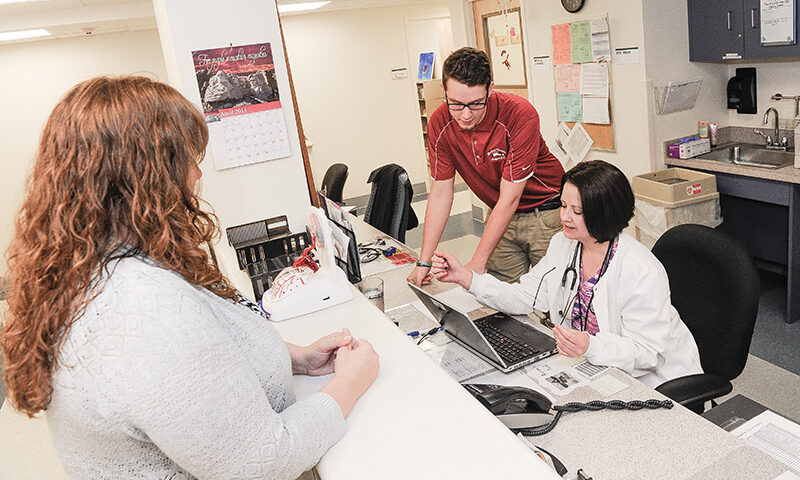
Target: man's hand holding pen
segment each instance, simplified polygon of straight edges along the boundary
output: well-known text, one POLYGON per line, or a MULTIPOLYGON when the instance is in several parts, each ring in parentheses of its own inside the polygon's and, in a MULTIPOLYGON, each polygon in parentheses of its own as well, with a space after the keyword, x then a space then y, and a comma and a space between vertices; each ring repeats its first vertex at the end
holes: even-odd
POLYGON ((431 272, 438 281, 450 283, 456 283, 460 285, 468 290, 472 282, 473 271, 465 267, 452 255, 441 252, 435 252, 432 261, 432 265, 431 272))

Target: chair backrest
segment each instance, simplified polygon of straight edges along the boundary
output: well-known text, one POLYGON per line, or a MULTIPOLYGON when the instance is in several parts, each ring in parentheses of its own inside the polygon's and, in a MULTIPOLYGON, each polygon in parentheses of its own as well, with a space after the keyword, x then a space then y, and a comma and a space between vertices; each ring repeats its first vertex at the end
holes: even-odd
POLYGON ((330 166, 327 170, 322 180, 321 189, 325 192, 325 196, 334 202, 339 204, 343 204, 343 188, 348 175, 348 169, 347 165, 341 163, 337 163, 330 166))
POLYGON ((402 242, 405 241, 405 232, 410 227, 415 227, 417 220, 410 206, 413 194, 413 190, 407 173, 404 168, 396 164, 389 164, 372 171, 367 181, 372 184, 371 192, 365 212, 364 221, 402 242))
POLYGON ((702 225, 687 224, 673 227, 662 235, 651 250, 665 268, 669 279, 672 303, 693 335, 698 346, 704 372, 719 375, 729 380, 736 378, 744 370, 757 314, 760 285, 758 272, 750 255, 740 243, 722 232, 702 225))

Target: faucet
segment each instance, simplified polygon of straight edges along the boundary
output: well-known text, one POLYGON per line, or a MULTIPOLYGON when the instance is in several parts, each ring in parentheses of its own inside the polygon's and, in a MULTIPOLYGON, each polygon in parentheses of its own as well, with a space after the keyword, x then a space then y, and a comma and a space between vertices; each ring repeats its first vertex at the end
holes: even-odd
MULTIPOLYGON (((775 118, 774 137, 765 136, 766 140, 766 149, 773 150, 786 150, 788 145, 788 139, 785 137, 780 140, 779 127, 779 116, 778 112, 774 107, 770 107, 765 111, 763 122, 766 125, 769 121, 769 113, 773 111, 775 118)), ((764 136, 762 132, 757 132, 762 134, 764 136)))

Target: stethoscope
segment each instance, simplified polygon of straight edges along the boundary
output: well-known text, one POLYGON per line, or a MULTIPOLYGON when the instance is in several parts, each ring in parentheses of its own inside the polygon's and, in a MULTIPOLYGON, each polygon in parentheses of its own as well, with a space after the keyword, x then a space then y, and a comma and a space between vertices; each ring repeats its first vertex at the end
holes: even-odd
MULTIPOLYGON (((572 257, 570 262, 563 272, 561 282, 561 288, 565 288, 568 282, 570 284, 568 292, 566 296, 567 300, 562 308, 558 312, 561 319, 560 323, 563 324, 570 309, 570 305, 574 302, 576 296, 581 295, 579 290, 573 295, 572 293, 575 289, 578 278, 578 267, 582 261, 582 256, 583 244, 578 241, 574 247, 572 257)), ((585 312, 581 304, 579 311, 579 318, 581 327, 581 331, 585 331, 588 318, 589 311, 594 311, 592 306, 595 290, 593 288, 585 312)), ((609 243, 605 256, 598 275, 598 281, 607 270, 610 260, 611 252, 616 241, 616 238, 612 238, 609 243)))

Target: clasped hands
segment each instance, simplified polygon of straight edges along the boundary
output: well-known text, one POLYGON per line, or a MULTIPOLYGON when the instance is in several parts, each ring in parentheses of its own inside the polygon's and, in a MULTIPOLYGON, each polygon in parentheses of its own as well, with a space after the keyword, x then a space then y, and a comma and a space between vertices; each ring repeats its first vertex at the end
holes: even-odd
POLYGON ((326 375, 343 368, 347 370, 355 365, 377 363, 377 355, 369 342, 364 339, 354 339, 349 329, 344 328, 339 332, 335 332, 320 338, 310 345, 303 347, 290 345, 290 352, 292 359, 292 368, 293 374, 302 374, 314 376, 326 375))

